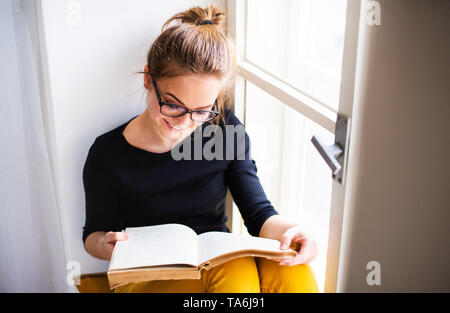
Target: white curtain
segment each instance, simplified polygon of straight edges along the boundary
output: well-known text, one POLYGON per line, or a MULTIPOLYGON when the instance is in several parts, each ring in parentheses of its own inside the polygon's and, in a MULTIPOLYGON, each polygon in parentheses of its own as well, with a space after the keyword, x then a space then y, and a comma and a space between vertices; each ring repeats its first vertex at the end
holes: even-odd
POLYGON ((42 93, 43 85, 41 78, 39 44, 37 36, 35 1, 0 0, 0 144, 1 149, 0 164, 0 292, 64 292, 72 289, 66 282, 66 264, 61 224, 55 191, 49 144, 51 140, 46 130, 48 125, 44 125, 46 108, 42 93))

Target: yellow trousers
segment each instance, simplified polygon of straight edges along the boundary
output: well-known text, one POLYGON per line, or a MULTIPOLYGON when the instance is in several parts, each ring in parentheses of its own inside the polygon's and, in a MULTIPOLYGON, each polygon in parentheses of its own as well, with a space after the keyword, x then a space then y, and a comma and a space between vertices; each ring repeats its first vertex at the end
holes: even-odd
POLYGON ((301 264, 293 266, 280 266, 278 262, 262 258, 242 257, 228 262, 206 271, 201 271, 201 279, 195 280, 164 280, 126 284, 115 288, 113 292, 139 293, 143 292, 160 293, 272 293, 295 293, 318 292, 318 287, 310 266, 301 264))

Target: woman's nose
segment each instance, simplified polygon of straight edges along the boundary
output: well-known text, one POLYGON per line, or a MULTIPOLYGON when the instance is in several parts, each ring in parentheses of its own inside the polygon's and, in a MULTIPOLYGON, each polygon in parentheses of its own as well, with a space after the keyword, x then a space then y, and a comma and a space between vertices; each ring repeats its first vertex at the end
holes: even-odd
POLYGON ((192 126, 193 122, 190 116, 190 113, 187 113, 182 116, 175 119, 174 120, 174 125, 181 128, 187 128, 191 126, 192 126))

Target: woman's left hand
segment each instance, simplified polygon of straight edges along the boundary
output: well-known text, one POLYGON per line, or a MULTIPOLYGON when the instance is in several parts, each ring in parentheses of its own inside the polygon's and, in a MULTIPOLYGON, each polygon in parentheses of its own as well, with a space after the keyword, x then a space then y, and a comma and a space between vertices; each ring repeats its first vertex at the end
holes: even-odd
POLYGON ((300 264, 307 264, 314 260, 318 253, 318 248, 316 242, 302 230, 300 226, 293 226, 285 231, 280 240, 281 244, 280 249, 285 250, 289 249, 290 245, 293 243, 300 243, 300 249, 295 257, 291 259, 287 260, 280 261, 279 265, 286 265, 290 266, 300 264))

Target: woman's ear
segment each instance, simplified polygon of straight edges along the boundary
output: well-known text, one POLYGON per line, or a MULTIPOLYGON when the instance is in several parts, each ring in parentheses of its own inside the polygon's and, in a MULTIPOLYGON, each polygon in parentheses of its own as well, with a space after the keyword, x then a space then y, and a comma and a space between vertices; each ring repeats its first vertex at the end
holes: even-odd
MULTIPOLYGON (((151 87, 149 86, 151 85, 150 82, 150 74, 144 74, 144 87, 148 90, 150 90, 151 87)), ((148 65, 145 65, 144 72, 147 73, 148 73, 148 65)))

